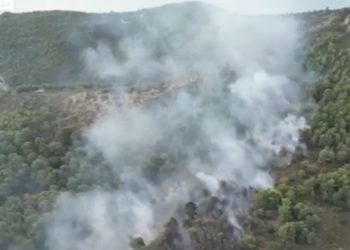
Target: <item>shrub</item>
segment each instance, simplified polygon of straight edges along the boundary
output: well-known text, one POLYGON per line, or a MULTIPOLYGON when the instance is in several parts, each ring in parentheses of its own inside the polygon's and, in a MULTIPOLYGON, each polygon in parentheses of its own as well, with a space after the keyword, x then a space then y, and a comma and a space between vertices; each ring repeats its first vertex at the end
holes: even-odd
POLYGON ((252 235, 247 233, 243 235, 242 242, 242 248, 245 250, 254 250, 258 249, 257 246, 257 241, 255 237, 252 235))

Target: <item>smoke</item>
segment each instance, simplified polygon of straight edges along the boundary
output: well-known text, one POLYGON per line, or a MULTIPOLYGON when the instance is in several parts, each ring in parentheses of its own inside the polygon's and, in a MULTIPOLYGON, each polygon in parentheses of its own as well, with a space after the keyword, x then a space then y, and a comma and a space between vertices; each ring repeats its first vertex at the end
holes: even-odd
MULTIPOLYGON (((183 0, 149 0, 141 3, 137 0, 130 0, 126 2, 111 2, 107 0, 93 1, 95 0, 77 0, 73 2, 66 0, 57 1, 55 0, 47 0, 43 2, 39 0, 32 0, 30 3, 25 1, 17 0, 15 2, 14 11, 19 12, 25 12, 37 10, 69 10, 93 12, 108 12, 112 10, 117 11, 127 11, 136 10, 142 8, 148 8, 165 4, 177 2, 183 2, 183 0)), ((340 8, 348 6, 348 1, 340 0, 326 0, 322 1, 314 0, 310 0, 306 2, 287 0, 280 1, 274 0, 263 0, 259 1, 251 0, 237 0, 233 1, 225 0, 205 0, 205 2, 218 5, 235 13, 246 14, 264 14, 281 13, 307 11, 318 9, 323 9, 327 7, 334 8, 340 8)))
MULTIPOLYGON (((83 56, 86 60, 87 70, 96 77, 136 82, 143 88, 142 82, 167 77, 185 77, 192 74, 199 75, 202 80, 198 83, 170 94, 152 103, 122 111, 110 106, 110 112, 96 120, 86 133, 87 144, 84 150, 88 156, 101 155, 107 166, 109 173, 118 179, 118 190, 114 191, 101 187, 91 191, 75 194, 63 194, 57 202, 52 221, 48 228, 47 246, 51 250, 66 250, 129 249, 130 237, 139 235, 149 242, 157 236, 165 222, 177 214, 179 207, 190 201, 201 203, 203 189, 217 196, 224 196, 230 204, 226 212, 232 224, 240 230, 236 209, 246 211, 249 206, 247 199, 238 194, 242 190, 270 188, 274 183, 269 171, 279 161, 288 162, 293 154, 302 146, 299 142, 299 132, 307 125, 300 113, 303 101, 300 92, 302 84, 293 80, 294 76, 303 77, 298 57, 302 47, 299 23, 290 17, 253 17, 233 16, 208 6, 195 4, 167 7, 150 11, 138 12, 135 18, 123 22, 147 23, 146 32, 134 33, 112 44, 100 40, 95 47, 87 48, 83 56), (159 42, 159 34, 169 29, 177 34, 159 42), (235 188, 226 193, 222 191, 223 182, 235 188), (158 35, 149 33, 151 27, 158 35), (122 56, 116 51, 123 51, 122 56)), ((100 174, 105 170, 98 163, 90 165, 84 163, 85 159, 80 158, 83 172, 99 183, 100 174)), ((107 23, 110 31, 115 23, 107 23)))
POLYGON ((8 91, 9 88, 7 84, 6 83, 5 79, 4 78, 0 76, 0 91, 8 91))

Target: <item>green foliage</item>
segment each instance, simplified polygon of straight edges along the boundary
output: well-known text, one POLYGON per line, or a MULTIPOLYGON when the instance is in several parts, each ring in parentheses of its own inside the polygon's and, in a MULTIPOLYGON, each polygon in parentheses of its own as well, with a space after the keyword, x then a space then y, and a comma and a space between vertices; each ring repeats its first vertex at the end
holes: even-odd
POLYGON ((78 69, 79 57, 81 50, 74 43, 68 42, 73 40, 67 38, 68 35, 78 29, 80 23, 84 20, 85 14, 65 12, 40 12, 35 13, 17 14, 0 15, 0 28, 1 32, 0 43, 0 67, 2 70, 1 74, 10 85, 29 85, 28 87, 18 88, 17 91, 24 91, 35 90, 35 85, 48 82, 57 83, 58 81, 67 80, 71 76, 71 80, 77 77, 78 69))
POLYGON ((24 249, 33 249, 43 244, 44 234, 43 226, 58 194, 56 186, 58 183, 60 188, 64 190, 65 186, 60 184, 55 176, 57 176, 57 172, 56 168, 61 166, 57 162, 63 162, 66 151, 59 142, 54 141, 53 136, 55 127, 51 125, 54 118, 49 111, 44 108, 40 108, 29 105, 25 106, 20 105, 13 110, 0 112, 0 249, 7 249, 13 244, 24 249), (57 157, 57 161, 53 162, 51 157, 57 157))
POLYGON ((296 244, 299 244, 308 243, 308 235, 313 231, 309 231, 305 223, 301 222, 289 222, 282 225, 278 231, 279 242, 283 248, 284 249, 288 249, 292 247, 296 244))
POLYGON ((287 198, 283 198, 282 200, 282 204, 278 209, 279 216, 280 220, 284 222, 288 222, 293 220, 293 214, 291 201, 287 198))
POLYGON ((140 237, 134 237, 136 238, 132 238, 130 242, 130 247, 135 250, 139 249, 145 246, 145 244, 144 240, 140 237))
POLYGON ((274 191, 280 194, 279 198, 281 202, 278 206, 278 213, 269 213, 269 216, 259 216, 276 208, 268 203, 269 196, 263 192, 257 193, 258 201, 254 198, 254 218, 251 228, 258 245, 265 249, 304 249, 301 245, 316 245, 307 249, 329 249, 338 246, 347 247, 346 239, 342 239, 337 235, 341 233, 348 234, 343 232, 333 232, 336 236, 331 240, 329 229, 333 222, 324 221, 325 217, 325 211, 329 212, 330 220, 337 216, 341 217, 350 211, 350 168, 347 163, 350 159, 350 101, 350 71, 349 66, 350 58, 349 35, 343 30, 348 29, 344 24, 344 20, 349 14, 349 9, 334 14, 332 19, 328 16, 330 12, 321 12, 313 17, 314 25, 319 24, 319 17, 329 21, 329 25, 324 25, 311 40, 311 46, 308 50, 305 62, 305 68, 317 72, 320 77, 312 87, 306 90, 314 115, 310 116, 310 127, 303 134, 303 140, 307 143, 309 154, 304 161, 293 163, 290 170, 282 174, 274 191), (320 233, 326 233, 327 237, 321 238, 320 233), (330 244, 324 248, 322 244, 330 244), (272 224, 274 230, 270 230, 272 224))
MULTIPOLYGON (((80 85, 89 89, 104 80, 107 84, 114 84, 115 79, 109 79, 103 80, 94 73, 89 71, 85 65, 84 57, 87 49, 96 49, 99 45, 104 44, 109 46, 118 60, 124 61, 127 56, 122 41, 126 39, 134 40, 136 37, 144 39, 144 43, 150 44, 148 53, 158 59, 169 53, 170 39, 164 46, 164 40, 159 34, 169 34, 169 27, 154 21, 155 16, 162 14, 165 10, 160 11, 156 10, 144 12, 141 20, 138 13, 121 13, 93 14, 57 11, 14 14, 7 13, 0 16, 0 63, 1 75, 11 87, 15 87, 18 92, 26 92, 36 90, 43 87, 53 89, 53 86, 80 85), (157 32, 150 32, 146 24, 150 23, 157 32), (129 22, 125 23, 120 21, 126 18, 129 22), (112 33, 110 27, 114 27, 112 33)), ((188 34, 193 34, 193 26, 200 21, 194 19, 199 17, 193 14, 184 16, 192 25, 185 27, 181 25, 171 27, 171 32, 177 35, 177 41, 188 39, 188 34)), ((184 13, 184 9, 173 9, 167 13, 175 14, 174 18, 184 13)), ((128 80, 132 78, 139 81, 138 76, 134 76, 135 72, 127 76, 128 80)), ((183 45, 176 41, 175 47, 183 45)))
POLYGON ((282 198, 281 194, 277 190, 271 189, 267 189, 256 194, 253 201, 256 208, 260 208, 266 210, 277 210, 278 208, 281 204, 282 198))
MULTIPOLYGON (((323 208, 332 207, 337 208, 339 211, 350 212, 350 167, 347 165, 334 170, 316 174, 316 175, 308 175, 296 180, 295 176, 299 176, 297 171, 294 177, 292 174, 289 178, 281 180, 281 184, 277 185, 273 197, 277 192, 281 198, 281 202, 278 208, 278 215, 273 215, 262 217, 257 217, 261 220, 258 224, 258 229, 253 232, 269 231, 269 221, 274 221, 275 225, 278 229, 277 232, 272 231, 273 238, 270 238, 269 246, 275 245, 275 249, 298 249, 297 245, 313 244, 318 238, 318 233, 323 224, 320 218, 315 211, 323 208)), ((258 202, 255 201, 255 209, 259 214, 263 214, 272 209, 271 206, 265 205, 270 203, 258 202)), ((263 201, 268 199, 271 190, 259 192, 256 197, 264 197, 263 201)), ((258 235, 252 234, 258 239, 258 235)), ((271 235, 263 236, 269 238, 271 235)), ((307 164, 302 164, 302 166, 307 166, 307 164)))
MULTIPOLYGON (((300 245, 312 244, 318 240, 319 228, 323 226, 318 212, 325 207, 344 212, 350 212, 350 167, 344 164, 350 161, 350 71, 349 66, 350 58, 349 39, 343 17, 327 26, 314 38, 305 61, 305 68, 315 70, 321 77, 307 92, 311 107, 315 112, 311 119, 310 128, 305 132, 303 137, 311 152, 306 161, 294 164, 291 168, 295 167, 275 188, 258 192, 253 199, 253 224, 242 238, 242 248, 248 250, 264 248, 270 250, 274 245, 278 250, 291 248, 299 249, 300 245)), ((45 225, 49 221, 54 202, 60 191, 82 192, 97 188, 111 190, 117 189, 119 184, 118 175, 102 158, 99 154, 89 155, 79 147, 79 132, 74 128, 58 128, 54 111, 43 108, 18 105, 16 107, 0 112, 0 249, 9 249, 14 246, 19 249, 45 249, 44 234, 45 225), (73 141, 78 144, 72 152, 73 141)), ((80 57, 82 50, 88 47, 96 47, 96 41, 102 39, 119 49, 117 36, 107 34, 99 28, 93 29, 80 26, 87 21, 88 15, 80 13, 57 12, 43 13, 7 14, 0 16, 0 63, 1 73, 11 86, 16 86, 15 91, 24 95, 42 88, 57 90, 68 86, 68 80, 75 82, 84 77, 80 57), (67 34, 72 34, 79 29, 79 36, 67 38, 67 34)), ((188 225, 185 229, 191 239, 193 250, 216 249, 220 245, 232 250, 235 243, 233 229, 225 219, 218 219, 211 216, 196 218, 198 212, 192 211, 188 225)), ((171 172, 175 167, 171 157, 157 152, 142 164, 141 171, 149 181, 157 182, 163 174, 171 172)), ((160 242, 164 239, 179 239, 178 223, 173 219, 165 228, 165 232, 155 244, 160 244, 158 248, 151 245, 149 249, 171 249, 171 245, 160 242)), ((201 143, 197 136, 198 131, 185 127, 178 135, 192 138, 196 145, 201 143)), ((142 238, 131 238, 130 247, 134 249, 145 249, 145 243, 142 238)), ((225 68, 222 73, 226 76, 228 84, 236 78, 236 73, 229 68, 225 68)), ((137 32, 144 31, 144 25, 135 21, 133 25, 138 26, 137 32)), ((120 35, 129 34, 129 29, 118 31, 120 35)), ((159 148, 170 147, 172 143, 166 142, 159 148)), ((112 14, 112 19, 120 20, 119 14, 112 14)), ((222 211, 211 211, 211 214, 222 214, 222 211)), ((217 112, 227 112, 225 106, 217 112)), ((203 108, 211 108, 209 101, 203 108)), ((93 87, 87 81, 86 88, 93 87)), ((199 152, 204 155, 208 152, 199 152)))
POLYGON ((305 62, 306 68, 310 68, 320 73, 321 77, 318 82, 314 84, 311 94, 317 105, 317 111, 311 122, 311 132, 309 136, 311 140, 308 147, 313 147, 321 150, 318 157, 319 161, 325 164, 332 163, 346 163, 350 158, 350 130, 348 125, 350 121, 350 90, 349 86, 350 72, 348 65, 350 57, 349 39, 345 32, 341 32, 344 28, 343 19, 334 20, 330 30, 326 30, 323 34, 315 39, 313 47, 309 52, 305 62))
POLYGON ((242 239, 242 243, 241 243, 244 250, 254 250, 258 249, 257 241, 255 237, 253 235, 249 234, 245 233, 247 234, 244 234, 242 239))
POLYGON ((335 160, 335 154, 333 150, 328 147, 324 148, 324 149, 320 151, 318 159, 320 162, 325 164, 334 162, 335 160))

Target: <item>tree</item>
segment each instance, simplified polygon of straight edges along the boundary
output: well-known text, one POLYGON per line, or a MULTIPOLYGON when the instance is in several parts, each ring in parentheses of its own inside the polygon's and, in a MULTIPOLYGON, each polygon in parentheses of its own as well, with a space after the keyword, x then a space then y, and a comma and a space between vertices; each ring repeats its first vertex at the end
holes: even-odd
POLYGON ((313 210, 309 206, 302 203, 298 203, 295 207, 294 205, 293 211, 295 219, 295 220, 302 221, 306 220, 307 217, 313 215, 313 210))
POLYGON ((325 148, 321 151, 320 152, 318 158, 318 159, 320 162, 325 164, 334 162, 335 158, 335 154, 333 150, 328 147, 325 148))
POLYGON ((256 208, 260 208, 266 210, 277 210, 280 205, 281 205, 282 197, 281 193, 274 189, 267 189, 256 194, 253 200, 254 204, 255 204, 256 208))
POLYGON ((296 235, 297 234, 295 224, 292 222, 290 222, 285 224, 279 228, 278 233, 279 241, 283 249, 288 249, 295 245, 296 235))
POLYGON ((48 156, 61 156, 63 155, 65 151, 64 148, 60 142, 52 141, 54 142, 50 142, 47 146, 47 150, 48 156))
POLYGON ((42 157, 40 158, 36 158, 38 159, 34 160, 31 166, 31 168, 38 170, 43 169, 44 169, 48 168, 49 164, 47 160, 48 159, 46 159, 42 157))
POLYGON ((279 219, 280 217, 281 221, 286 222, 292 221, 293 219, 292 211, 291 202, 289 199, 285 198, 282 199, 282 204, 278 209, 279 215, 279 219))
POLYGON ((338 163, 344 163, 348 161, 349 157, 349 152, 347 148, 343 147, 339 148, 336 155, 336 159, 338 163))
POLYGON ((308 236, 310 232, 307 227, 305 223, 301 222, 289 222, 280 227, 278 234, 280 241, 285 248, 285 249, 289 249, 290 248, 296 244, 300 244, 307 243, 308 241, 308 236))

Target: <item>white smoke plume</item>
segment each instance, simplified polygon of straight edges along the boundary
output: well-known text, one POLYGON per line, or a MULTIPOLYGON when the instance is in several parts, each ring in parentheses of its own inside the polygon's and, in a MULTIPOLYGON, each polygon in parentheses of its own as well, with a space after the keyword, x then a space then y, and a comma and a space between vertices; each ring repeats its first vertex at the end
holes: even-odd
MULTIPOLYGON (((242 189, 263 189, 273 186, 273 180, 270 174, 271 166, 284 155, 290 157, 300 146, 298 133, 307 125, 300 112, 303 101, 300 94, 301 84, 292 80, 293 76, 302 77, 298 56, 302 46, 300 28, 297 21, 289 17, 253 17, 233 16, 210 7, 200 8, 206 19, 198 23, 186 23, 179 14, 187 15, 181 7, 172 6, 154 16, 154 20, 167 27, 195 31, 178 51, 168 48, 167 55, 159 61, 152 56, 153 45, 141 37, 123 39, 119 45, 125 54, 122 61, 114 53, 115 47, 101 41, 95 48, 88 48, 84 55, 90 72, 102 78, 114 77, 119 79, 154 79, 158 77, 185 76, 194 72, 203 80, 197 85, 184 89, 163 98, 154 103, 122 112, 111 107, 111 112, 97 120, 86 133, 88 152, 100 152, 120 183, 118 191, 105 191, 101 188, 89 192, 74 194, 65 194, 58 200, 52 223, 49 227, 47 245, 50 250, 128 250, 130 236, 141 236, 148 242, 155 238, 167 220, 176 214, 178 208, 189 201, 200 202, 199 190, 206 189, 214 195, 220 195, 220 186, 223 181, 242 189), (168 159, 160 159, 164 168, 161 172, 156 171, 153 176, 144 176, 144 160, 163 153, 167 154, 168 159), (220 69, 227 64, 226 73, 220 69), (227 78, 227 71, 232 76, 227 78)), ((248 204, 234 194, 226 194, 232 206, 246 209, 248 204)), ((229 210, 231 222, 239 229, 235 210, 229 210)), ((99 173, 99 164, 83 169, 88 173, 99 173)), ((138 12, 139 18, 145 17, 148 12, 138 12)), ((179 43, 175 37, 172 44, 182 44, 182 38, 179 43)), ((109 23, 111 31, 114 23, 109 23)))
POLYGON ((3 91, 8 91, 9 88, 7 84, 6 83, 5 79, 4 78, 0 76, 0 90, 3 91))

